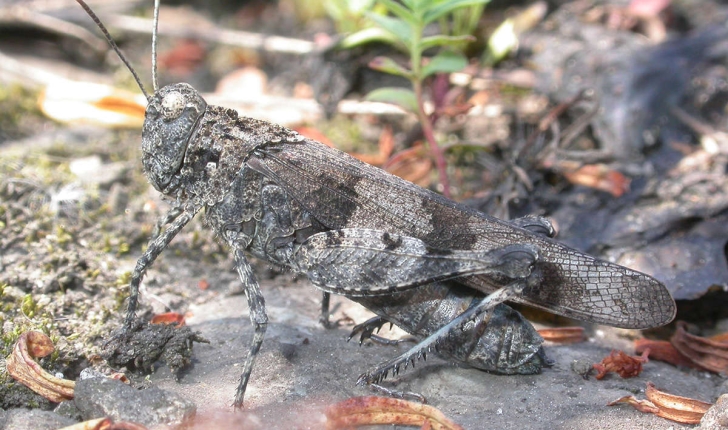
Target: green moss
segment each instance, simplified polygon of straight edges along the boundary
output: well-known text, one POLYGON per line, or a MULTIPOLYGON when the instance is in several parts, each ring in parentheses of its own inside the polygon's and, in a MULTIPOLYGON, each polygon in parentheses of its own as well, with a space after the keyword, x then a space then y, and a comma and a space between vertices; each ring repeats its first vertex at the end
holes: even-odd
POLYGON ((17 138, 26 134, 25 125, 34 120, 42 120, 42 115, 38 107, 37 101, 39 97, 39 92, 24 87, 18 84, 8 85, 0 85, 0 129, 4 135, 10 138, 17 138))
POLYGON ((38 306, 31 294, 27 294, 23 299, 21 305, 21 312, 27 317, 32 319, 35 315, 38 310, 38 306))
POLYGON ((121 255, 128 254, 130 250, 130 246, 128 243, 124 242, 120 243, 118 248, 117 255, 121 255))
POLYGON ((126 271, 119 276, 115 282, 116 287, 117 286, 127 286, 131 282, 132 272, 130 271, 126 271))

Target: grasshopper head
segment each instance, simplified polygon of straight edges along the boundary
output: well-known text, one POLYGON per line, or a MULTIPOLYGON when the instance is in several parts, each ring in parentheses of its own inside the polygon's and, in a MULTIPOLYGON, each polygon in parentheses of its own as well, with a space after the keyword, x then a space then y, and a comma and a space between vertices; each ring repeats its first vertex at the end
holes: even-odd
POLYGON ((204 114, 207 106, 206 102, 193 87, 185 83, 180 83, 166 86, 158 91, 151 97, 146 110, 142 136, 142 161, 145 173, 150 183, 160 192, 171 191, 167 189, 173 178, 180 170, 183 163, 187 146, 200 117, 204 114))

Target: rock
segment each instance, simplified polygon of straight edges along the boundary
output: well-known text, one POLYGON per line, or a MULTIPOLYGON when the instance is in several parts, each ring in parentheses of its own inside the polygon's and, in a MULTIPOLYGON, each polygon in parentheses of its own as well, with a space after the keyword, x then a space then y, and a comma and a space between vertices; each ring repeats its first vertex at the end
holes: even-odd
POLYGON ((724 430, 728 429, 728 394, 724 394, 719 397, 715 404, 708 410, 701 420, 699 429, 704 430, 724 430))
POLYGON ((107 416, 111 417, 115 421, 130 421, 150 427, 160 424, 176 425, 191 419, 196 414, 196 406, 190 401, 184 399, 178 395, 154 387, 143 390, 137 390, 117 380, 106 378, 90 378, 77 381, 74 402, 83 415, 85 420, 107 416))
POLYGON ((25 430, 29 429, 42 430, 53 430, 72 425, 76 423, 74 420, 57 414, 53 412, 37 409, 25 409, 19 408, 6 411, 0 410, 0 428, 7 430, 25 430))

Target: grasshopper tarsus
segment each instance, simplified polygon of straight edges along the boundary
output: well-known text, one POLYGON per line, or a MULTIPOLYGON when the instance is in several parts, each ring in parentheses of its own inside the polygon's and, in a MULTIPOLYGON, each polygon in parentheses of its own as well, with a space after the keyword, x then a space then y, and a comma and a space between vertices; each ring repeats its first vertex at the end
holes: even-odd
POLYGON ((390 324, 390 330, 394 325, 392 322, 380 316, 376 316, 368 320, 353 327, 347 338, 347 343, 358 334, 360 335, 359 342, 360 347, 367 339, 382 345, 397 345, 406 342, 418 342, 416 338, 410 336, 400 339, 390 339, 374 334, 375 330, 378 333, 385 324, 390 324))
POLYGON ((535 215, 530 215, 508 221, 514 225, 532 232, 532 233, 551 238, 555 237, 556 231, 551 222, 547 218, 535 215))
POLYGON ((354 326, 351 331, 347 338, 348 343, 352 338, 358 334, 360 334, 359 345, 362 345, 364 341, 372 336, 375 330, 379 331, 383 325, 389 322, 385 319, 379 316, 375 316, 361 323, 354 326))

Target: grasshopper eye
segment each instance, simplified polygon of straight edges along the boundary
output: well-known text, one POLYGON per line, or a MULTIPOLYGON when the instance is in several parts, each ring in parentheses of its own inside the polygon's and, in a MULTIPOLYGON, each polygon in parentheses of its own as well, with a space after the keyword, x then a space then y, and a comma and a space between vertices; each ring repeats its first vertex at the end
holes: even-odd
POLYGON ((185 107, 185 100, 183 95, 178 92, 174 91, 165 95, 161 102, 162 111, 162 115, 165 120, 173 120, 179 117, 182 113, 185 107))

